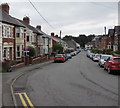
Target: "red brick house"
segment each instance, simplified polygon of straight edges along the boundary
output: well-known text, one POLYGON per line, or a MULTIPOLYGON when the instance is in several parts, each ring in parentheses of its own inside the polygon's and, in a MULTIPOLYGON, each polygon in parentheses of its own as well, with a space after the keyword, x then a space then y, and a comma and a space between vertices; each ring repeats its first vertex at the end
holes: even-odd
POLYGON ((0 21, 2 25, 1 24, 2 28, 2 34, 1 32, 2 38, 2 50, 1 52, 3 56, 1 60, 2 61, 4 61, 6 59, 12 60, 16 60, 16 41, 15 37, 16 35, 15 28, 24 27, 21 23, 11 16, 9 14, 9 5, 7 4, 2 4, 0 7, 0 13, 2 16, 1 18, 0 16, 0 21))
POLYGON ((112 49, 113 51, 114 38, 114 29, 109 29, 108 32, 108 38, 107 49, 112 49))
POLYGON ((116 51, 120 51, 120 26, 115 26, 114 29, 114 41, 113 50, 116 51))

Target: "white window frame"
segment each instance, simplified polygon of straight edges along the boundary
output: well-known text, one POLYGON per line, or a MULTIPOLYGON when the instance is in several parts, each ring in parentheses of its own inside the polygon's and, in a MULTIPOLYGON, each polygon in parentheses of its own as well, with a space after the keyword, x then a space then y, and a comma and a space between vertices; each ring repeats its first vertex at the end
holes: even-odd
POLYGON ((20 28, 18 27, 17 26, 15 30, 16 38, 20 38, 20 28))
POLYGON ((31 37, 30 34, 31 33, 26 33, 26 41, 28 41, 26 42, 31 42, 31 38, 30 37, 31 37), (29 41, 28 40, 28 36, 29 38, 29 41))
POLYGON ((16 45, 16 57, 19 58, 21 57, 21 46, 20 45, 16 45), (19 51, 18 49, 19 46, 19 51), (19 52, 19 56, 18 54, 19 52))

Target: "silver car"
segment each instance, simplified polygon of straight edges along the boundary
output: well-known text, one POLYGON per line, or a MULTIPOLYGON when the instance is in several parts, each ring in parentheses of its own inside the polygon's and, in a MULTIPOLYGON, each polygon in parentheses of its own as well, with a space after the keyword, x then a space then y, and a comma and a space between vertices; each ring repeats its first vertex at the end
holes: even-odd
POLYGON ((97 61, 98 62, 100 60, 101 54, 95 54, 93 57, 93 61, 97 61))
POLYGON ((112 55, 107 55, 103 54, 103 56, 102 54, 99 60, 98 64, 100 67, 104 67, 104 64, 108 58, 108 57, 112 57, 112 55))

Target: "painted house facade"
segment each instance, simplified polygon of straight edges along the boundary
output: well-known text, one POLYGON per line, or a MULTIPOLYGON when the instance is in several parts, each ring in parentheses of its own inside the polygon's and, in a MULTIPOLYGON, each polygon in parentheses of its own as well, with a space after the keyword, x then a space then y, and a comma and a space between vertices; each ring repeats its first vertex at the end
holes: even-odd
POLYGON ((36 28, 40 31, 41 31, 42 35, 41 34, 42 38, 41 37, 42 41, 42 55, 51 55, 52 51, 52 39, 50 35, 48 35, 41 30, 41 26, 39 24, 36 28))

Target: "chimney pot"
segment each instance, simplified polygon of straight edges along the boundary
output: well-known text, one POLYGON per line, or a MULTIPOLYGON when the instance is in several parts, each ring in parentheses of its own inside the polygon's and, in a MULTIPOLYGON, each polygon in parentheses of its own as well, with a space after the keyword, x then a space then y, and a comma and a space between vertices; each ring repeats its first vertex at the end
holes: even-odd
POLYGON ((55 35, 56 38, 58 38, 58 35, 55 35))
POLYGON ((41 25, 37 25, 36 28, 40 30, 41 30, 41 25))
POLYGON ((23 18, 23 22, 27 23, 25 24, 30 24, 30 21, 29 16, 28 18, 27 16, 23 18))
POLYGON ((54 33, 50 33, 52 34, 50 35, 54 37, 56 35, 54 33))

